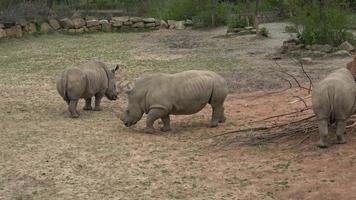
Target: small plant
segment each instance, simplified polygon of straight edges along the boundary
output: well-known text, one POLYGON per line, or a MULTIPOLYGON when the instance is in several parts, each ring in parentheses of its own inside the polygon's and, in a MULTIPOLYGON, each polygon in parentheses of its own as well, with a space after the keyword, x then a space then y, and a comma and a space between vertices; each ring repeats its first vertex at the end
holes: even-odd
POLYGON ((269 32, 267 28, 266 27, 262 27, 261 29, 260 27, 260 35, 264 37, 269 37, 269 32))
POLYGON ((230 15, 227 20, 227 26, 230 28, 243 28, 247 26, 247 24, 246 20, 243 20, 240 16, 234 15, 230 15))

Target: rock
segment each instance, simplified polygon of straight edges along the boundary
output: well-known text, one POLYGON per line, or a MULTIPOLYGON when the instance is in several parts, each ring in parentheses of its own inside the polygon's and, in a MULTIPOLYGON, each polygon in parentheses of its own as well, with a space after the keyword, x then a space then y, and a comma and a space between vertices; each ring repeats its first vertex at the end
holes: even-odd
POLYGON ((86 26, 90 29, 92 27, 99 26, 100 28, 100 24, 99 21, 94 19, 95 20, 90 20, 86 21, 86 26))
POLYGON ((68 29, 68 33, 71 33, 72 34, 76 33, 76 29, 68 29))
POLYGON ((340 50, 335 52, 329 55, 332 57, 341 57, 339 58, 351 57, 352 55, 346 50, 340 50))
POLYGON ((72 19, 73 24, 75 29, 77 29, 81 28, 86 25, 86 23, 84 19, 80 18, 76 18, 72 19))
POLYGON ((155 23, 156 19, 154 18, 145 18, 142 20, 146 23, 155 23))
POLYGON ((40 27, 40 31, 41 33, 46 34, 52 31, 52 29, 50 25, 48 23, 44 22, 45 23, 42 23, 40 27))
POLYGON ((283 43, 282 49, 281 53, 283 54, 291 51, 299 50, 299 47, 294 43, 283 43))
POLYGON ((101 26, 99 25, 97 26, 88 27, 88 31, 91 32, 96 32, 101 30, 101 26))
POLYGON ((122 24, 126 26, 130 26, 134 23, 130 21, 127 21, 122 24))
POLYGON ((22 26, 20 27, 25 27, 27 25, 27 21, 25 20, 21 20, 17 23, 20 25, 22 26))
POLYGON ((77 33, 84 33, 84 28, 82 27, 83 28, 75 29, 76 34, 77 33))
POLYGON ((107 32, 112 32, 112 24, 110 23, 106 20, 101 20, 100 22, 102 29, 102 31, 107 32))
POLYGON ((139 22, 132 24, 133 29, 134 28, 144 28, 145 26, 143 20, 142 22, 139 22))
POLYGON ((125 22, 129 21, 130 20, 129 16, 122 16, 120 17, 112 17, 111 21, 115 21, 124 23, 125 22))
POLYGON ((72 29, 74 28, 74 24, 73 24, 72 20, 71 20, 68 18, 63 18, 65 19, 61 19, 60 22, 61 27, 65 29, 72 29))
POLYGON ((255 29, 251 29, 249 30, 250 34, 256 34, 257 32, 257 30, 255 29))
POLYGON ((130 20, 132 23, 143 22, 143 19, 139 17, 131 17, 130 20))
POLYGON ((328 53, 332 52, 333 48, 333 47, 327 44, 323 45, 315 44, 313 45, 311 45, 310 49, 314 51, 318 51, 328 53))
POLYGON ((112 26, 115 27, 121 27, 123 24, 123 22, 119 21, 111 21, 112 26))
POLYGON ((0 39, 6 37, 6 31, 4 29, 0 28, 0 39))
POLYGON ((4 29, 6 27, 4 25, 0 23, 0 29, 4 29))
POLYGON ((193 21, 189 19, 185 20, 185 26, 193 26, 193 21))
POLYGON ((284 41, 283 44, 288 43, 292 43, 299 44, 300 42, 298 38, 293 36, 291 36, 291 37, 284 41))
POLYGON ((184 24, 186 23, 183 21, 178 21, 176 24, 176 29, 179 30, 184 30, 186 28, 184 24))
POLYGON ((162 20, 160 22, 160 26, 161 28, 165 28, 165 29, 169 28, 169 26, 166 21, 162 20))
POLYGON ((24 31, 30 34, 33 34, 38 31, 37 30, 35 23, 29 22, 31 23, 29 23, 24 27, 24 31))
POLYGON ((176 27, 177 21, 175 20, 168 20, 167 22, 170 29, 175 29, 176 27))
POLYGON ((256 29, 252 26, 248 26, 244 28, 247 30, 249 30, 256 29))
POLYGON ((156 20, 155 23, 156 26, 160 26, 161 24, 160 20, 156 20))
POLYGON ((23 36, 23 34, 22 29, 20 25, 16 25, 14 26, 13 26, 7 29, 5 29, 6 31, 6 36, 9 37, 14 37, 19 38, 23 36))
POLYGON ((89 30, 85 25, 83 28, 84 32, 89 32, 89 30))
POLYGON ((104 24, 108 24, 109 22, 110 21, 103 19, 105 20, 99 20, 99 24, 101 25, 104 24))
POLYGON ((147 27, 155 27, 156 25, 156 23, 145 23, 144 26, 147 27))
POLYGON ((229 27, 227 31, 228 32, 230 33, 231 32, 235 33, 246 30, 243 28, 231 28, 229 27))
POLYGON ((354 46, 347 41, 343 42, 339 47, 340 50, 345 50, 350 52, 355 50, 354 46))
POLYGON ((308 57, 303 57, 305 58, 301 58, 300 61, 304 64, 311 64, 313 60, 312 58, 308 57))
POLYGON ((49 25, 55 30, 56 30, 60 29, 60 25, 58 21, 55 19, 49 19, 49 25))

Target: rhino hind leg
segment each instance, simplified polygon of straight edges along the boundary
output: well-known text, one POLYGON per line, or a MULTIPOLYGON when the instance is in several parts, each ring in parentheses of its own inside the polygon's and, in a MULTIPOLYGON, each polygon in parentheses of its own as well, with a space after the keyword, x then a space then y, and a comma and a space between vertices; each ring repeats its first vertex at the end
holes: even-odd
POLYGON ((92 110, 93 109, 91 103, 92 99, 91 98, 87 98, 86 100, 85 98, 85 105, 83 109, 84 110, 92 110))
POLYGON ((72 118, 78 118, 79 116, 79 114, 76 108, 77 108, 78 100, 70 100, 69 107, 69 111, 71 115, 72 118))
POLYGON ((326 120, 319 120, 318 125, 320 137, 319 141, 317 145, 318 147, 322 148, 326 148, 328 147, 327 143, 326 139, 327 141, 328 129, 328 121, 326 120))
POLYGON ((220 123, 224 121, 222 120, 225 120, 224 113, 224 109, 222 104, 219 105, 215 106, 212 105, 213 112, 212 113, 212 118, 210 122, 209 127, 214 127, 218 126, 219 121, 220 123))
POLYGON ((95 104, 94 111, 100 111, 103 109, 100 107, 101 99, 103 98, 104 94, 100 93, 97 93, 95 96, 95 104))
POLYGON ((163 128, 162 126, 161 131, 165 132, 170 131, 171 131, 170 123, 170 119, 169 115, 167 115, 161 118, 161 119, 163 123, 163 128))
POLYGON ((338 144, 344 144, 346 143, 345 134, 345 130, 346 124, 344 120, 339 120, 338 122, 337 120, 337 124, 336 122, 337 126, 336 130, 337 140, 338 144))

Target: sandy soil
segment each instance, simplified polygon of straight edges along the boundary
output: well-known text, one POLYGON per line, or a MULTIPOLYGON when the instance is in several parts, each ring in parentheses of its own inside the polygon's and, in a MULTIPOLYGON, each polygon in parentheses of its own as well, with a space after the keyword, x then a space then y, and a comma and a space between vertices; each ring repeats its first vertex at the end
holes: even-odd
MULTIPOLYGON (((65 103, 59 97, 55 89, 55 75, 65 67, 57 63, 64 62, 71 63, 70 56, 56 57, 52 69, 22 71, 11 64, 18 62, 25 63, 35 59, 37 63, 45 62, 42 57, 27 57, 11 60, 7 54, 0 54, 0 58, 7 63, 1 70, 0 91, 0 199, 184 199, 314 199, 340 199, 347 200, 356 199, 356 176, 354 169, 356 162, 356 138, 351 132, 347 135, 348 143, 344 145, 333 144, 327 149, 320 149, 315 146, 317 135, 311 137, 301 145, 294 146, 294 140, 287 143, 255 146, 233 144, 233 141, 222 140, 216 147, 216 140, 210 137, 232 130, 247 127, 250 122, 279 113, 283 113, 303 108, 303 103, 290 104, 295 95, 307 96, 306 91, 295 89, 261 97, 261 95, 288 87, 287 83, 269 72, 275 68, 270 56, 288 35, 282 32, 284 24, 266 24, 271 33, 271 39, 257 39, 253 36, 225 38, 223 28, 201 31, 161 31, 150 33, 120 34, 116 37, 132 37, 141 41, 124 43, 125 55, 120 62, 126 66, 120 72, 121 80, 131 79, 139 74, 154 71, 178 71, 189 68, 201 68, 212 69, 224 75, 229 82, 231 92, 226 101, 226 111, 227 121, 216 128, 211 129, 206 127, 212 113, 209 107, 196 114, 188 116, 172 116, 173 132, 167 133, 143 134, 144 119, 133 128, 126 128, 112 113, 127 102, 123 95, 117 102, 103 101, 103 112, 82 111, 79 119, 70 119, 65 103), (224 57, 223 66, 216 67, 220 61, 206 63, 193 67, 188 64, 200 59, 208 61, 210 56, 216 59, 224 57), (150 66, 156 64, 163 67, 158 69, 150 66), (139 68, 145 64, 148 68, 139 68)), ((316 60, 310 65, 305 66, 315 82, 333 69, 343 66, 351 58, 316 60)), ((286 70, 301 79, 302 84, 308 85, 300 69, 291 59, 282 59, 280 62, 286 70)), ((50 51, 40 42, 49 38, 28 39, 30 44, 34 45, 51 57, 50 51)), ((115 38, 104 39, 102 34, 86 36, 93 37, 104 44, 96 49, 104 49, 115 38)), ((15 40, 10 44, 24 50, 21 42, 15 40)), ((109 56, 104 59, 113 63, 117 60, 109 56)), ((7 44, 0 44, 3 51, 7 48, 7 44)), ((47 36, 51 39, 59 36, 47 36)), ((62 46, 71 46, 64 42, 62 46)), ((88 59, 89 55, 80 58, 88 59)), ((85 103, 81 101, 79 107, 85 103)))

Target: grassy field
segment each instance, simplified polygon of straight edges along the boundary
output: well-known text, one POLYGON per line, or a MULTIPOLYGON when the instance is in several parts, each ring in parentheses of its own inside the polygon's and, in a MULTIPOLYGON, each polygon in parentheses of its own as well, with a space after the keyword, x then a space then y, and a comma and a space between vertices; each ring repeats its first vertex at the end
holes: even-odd
MULTIPOLYGON (((242 92, 283 88, 288 85, 268 72, 273 63, 268 57, 286 36, 270 27, 272 38, 263 40, 250 36, 225 38, 223 29, 199 31, 160 31, 148 33, 102 33, 79 35, 68 35, 56 34, 0 41, 0 199, 188 199, 354 199, 356 195, 353 169, 355 162, 354 150, 356 142, 355 138, 350 136, 348 144, 341 146, 335 145, 326 150, 316 149, 313 143, 315 138, 299 149, 282 148, 277 145, 265 146, 231 146, 219 150, 212 145, 214 141, 201 139, 244 126, 247 121, 255 120, 275 112, 283 112, 293 108, 280 106, 289 101, 294 91, 275 97, 251 100, 241 98, 242 92), (172 118, 173 132, 149 135, 142 132, 144 121, 132 128, 125 128, 112 112, 127 103, 124 94, 115 102, 103 100, 103 112, 89 112, 81 110, 84 102, 79 105, 80 119, 70 119, 65 103, 55 91, 55 78, 65 68, 76 63, 93 59, 101 60, 111 65, 119 63, 123 66, 118 74, 119 81, 132 80, 141 74, 153 72, 175 72, 190 69, 208 69, 220 73, 228 80, 231 91, 226 103, 227 122, 215 129, 206 128, 211 112, 209 108, 191 116, 177 116, 172 118)), ((307 67, 313 78, 318 79, 337 66, 343 65, 348 59, 329 60, 325 58, 307 67)), ((291 60, 282 60, 282 64, 293 74, 299 71, 291 60)))

